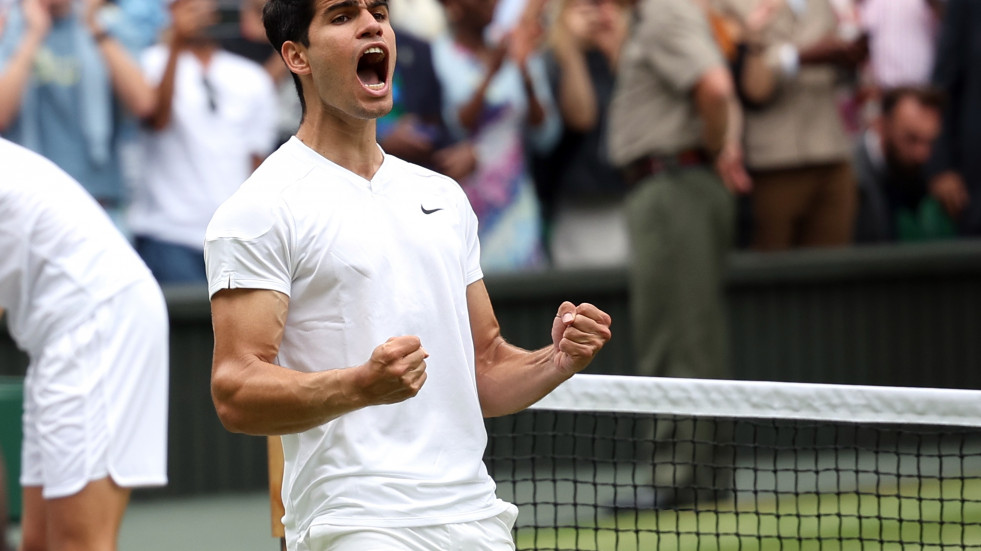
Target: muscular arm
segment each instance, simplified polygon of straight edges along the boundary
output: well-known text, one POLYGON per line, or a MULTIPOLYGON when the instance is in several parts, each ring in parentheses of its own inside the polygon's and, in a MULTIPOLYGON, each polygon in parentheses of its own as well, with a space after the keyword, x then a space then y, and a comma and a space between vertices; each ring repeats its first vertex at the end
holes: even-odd
POLYGON ((467 286, 467 299, 474 344, 478 393, 484 417, 507 415, 526 408, 543 397, 561 383, 586 367, 595 355, 610 338, 610 317, 593 305, 585 304, 575 306, 568 302, 562 304, 552 326, 552 344, 536 351, 529 351, 508 344, 500 334, 500 328, 482 280, 467 286))
POLYGON ((286 434, 304 431, 366 406, 399 402, 416 395, 425 380, 425 352, 416 337, 396 337, 377 347, 365 364, 349 368, 310 373, 299 372, 273 364, 283 336, 289 301, 284 294, 266 290, 237 289, 220 291, 212 298, 212 311, 215 339, 215 346, 211 385, 213 401, 222 424, 230 431, 258 435, 286 434))

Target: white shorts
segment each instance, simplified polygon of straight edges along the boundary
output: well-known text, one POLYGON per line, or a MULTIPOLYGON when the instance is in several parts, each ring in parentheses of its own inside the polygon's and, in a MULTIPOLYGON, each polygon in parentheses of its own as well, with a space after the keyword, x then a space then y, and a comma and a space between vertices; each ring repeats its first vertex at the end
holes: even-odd
POLYGON ((511 531, 518 515, 518 508, 510 503, 508 508, 496 516, 477 521, 416 527, 357 527, 322 524, 312 525, 305 539, 299 542, 298 551, 513 551, 515 547, 511 531))
POLYGON ((161 291, 155 282, 150 280, 132 285, 96 308, 91 317, 75 328, 53 339, 39 356, 31 359, 24 385, 24 405, 21 486, 42 488, 43 498, 50 499, 74 495, 90 482, 109 476, 122 487, 158 486, 167 484, 166 458, 169 369, 168 321, 166 307, 161 291))

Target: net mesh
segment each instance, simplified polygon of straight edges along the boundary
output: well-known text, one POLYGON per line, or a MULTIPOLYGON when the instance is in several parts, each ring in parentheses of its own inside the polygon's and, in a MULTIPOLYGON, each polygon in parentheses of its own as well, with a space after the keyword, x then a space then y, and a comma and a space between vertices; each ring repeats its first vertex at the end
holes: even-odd
POLYGON ((488 422, 487 467, 498 484, 498 495, 520 507, 514 535, 518 549, 562 550, 781 549, 981 549, 981 428, 981 392, 702 381, 579 375, 533 409, 488 422))

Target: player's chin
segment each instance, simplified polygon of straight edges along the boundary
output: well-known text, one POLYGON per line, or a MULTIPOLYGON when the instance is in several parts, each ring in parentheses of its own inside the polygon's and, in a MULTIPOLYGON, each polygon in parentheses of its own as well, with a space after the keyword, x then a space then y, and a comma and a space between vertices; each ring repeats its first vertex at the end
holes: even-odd
POLYGON ((391 97, 386 98, 378 98, 372 101, 366 102, 363 104, 362 109, 364 118, 371 119, 377 119, 383 117, 391 112, 393 108, 393 101, 391 97))

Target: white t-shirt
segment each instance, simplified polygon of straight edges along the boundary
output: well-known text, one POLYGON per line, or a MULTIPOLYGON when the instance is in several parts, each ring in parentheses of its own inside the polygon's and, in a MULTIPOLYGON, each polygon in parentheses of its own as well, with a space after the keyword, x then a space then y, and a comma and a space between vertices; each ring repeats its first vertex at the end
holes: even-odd
MULTIPOLYGON (((135 188, 128 221, 133 233, 197 249, 202 249, 205 230, 215 210, 253 171, 252 155, 263 157, 275 146, 278 111, 277 97, 272 80, 260 65, 240 56, 218 49, 205 68, 191 52, 182 52, 178 58, 171 120, 167 127, 158 131, 143 129, 140 134, 141 176, 135 188)), ((142 57, 143 70, 149 81, 155 85, 161 80, 170 51, 167 46, 157 45, 146 50, 142 57)))
POLYGON ((268 288, 288 295, 291 301, 277 364, 303 373, 363 365, 374 348, 393 336, 418 335, 428 353, 426 382, 417 396, 398 404, 364 408, 302 433, 284 436, 285 471, 283 489, 287 538, 291 546, 314 523, 377 526, 419 526, 484 519, 499 513, 507 506, 495 497, 495 487, 482 462, 486 436, 477 394, 472 340, 465 287, 481 278, 476 218, 461 188, 452 180, 389 155, 370 182, 327 160, 294 137, 271 156, 216 213, 209 227, 205 247, 210 293, 231 288, 268 288))
POLYGON ((19 346, 32 356, 39 354, 49 340, 74 327, 89 316, 98 305, 135 282, 152 278, 150 272, 93 198, 65 172, 43 157, 8 141, 0 139, 0 165, 4 173, 0 180, 0 308, 6 309, 10 333, 19 346))

